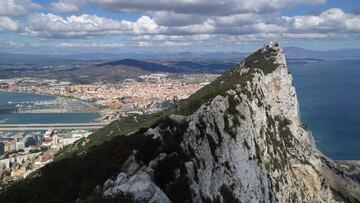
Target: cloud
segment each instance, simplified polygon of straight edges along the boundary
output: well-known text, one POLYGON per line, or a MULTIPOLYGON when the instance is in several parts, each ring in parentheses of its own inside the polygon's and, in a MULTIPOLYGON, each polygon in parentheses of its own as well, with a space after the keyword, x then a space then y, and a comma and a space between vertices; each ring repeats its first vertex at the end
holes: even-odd
POLYGON ((287 17, 283 18, 292 24, 293 30, 298 31, 306 32, 325 33, 339 33, 360 32, 360 16, 358 15, 346 13, 338 8, 334 8, 323 12, 319 15, 301 16, 287 17))
POLYGON ((215 21, 211 19, 207 19, 207 20, 203 22, 200 24, 195 24, 183 26, 178 27, 173 29, 173 33, 174 32, 178 34, 182 33, 185 34, 207 34, 212 33, 215 31, 216 27, 215 21))
POLYGON ((205 21, 207 17, 202 15, 196 14, 183 14, 175 13, 171 11, 158 11, 156 12, 151 12, 150 14, 158 24, 165 26, 185 26, 191 24, 200 24, 205 21))
POLYGON ((24 35, 45 38, 88 38, 107 35, 129 36, 136 35, 177 36, 182 36, 192 35, 196 36, 217 35, 229 36, 232 35, 252 35, 266 39, 270 39, 276 36, 293 39, 297 37, 302 38, 323 38, 324 34, 332 38, 341 37, 341 33, 353 34, 345 36, 357 36, 360 30, 360 16, 351 13, 347 13, 337 8, 333 8, 316 15, 292 16, 294 17, 282 16, 275 14, 267 14, 249 13, 224 16, 201 17, 186 23, 186 19, 190 19, 191 14, 179 14, 169 13, 174 16, 180 15, 181 17, 179 25, 175 19, 169 19, 163 26, 158 20, 161 15, 166 16, 167 12, 157 12, 153 18, 149 16, 142 16, 135 21, 121 20, 117 20, 86 14, 64 17, 49 13, 49 14, 38 13, 29 16, 26 26, 22 30, 24 35), (270 37, 263 37, 266 35, 270 37))
POLYGON ((8 17, 4 16, 0 16, 0 32, 5 31, 10 31, 14 32, 18 30, 19 29, 19 25, 17 21, 15 21, 8 17))
POLYGON ((189 42, 197 43, 199 41, 191 36, 207 36, 209 40, 201 42, 211 43, 232 44, 232 43, 248 41, 263 41, 275 39, 281 40, 292 39, 290 40, 301 39, 355 39, 359 37, 360 32, 360 16, 355 14, 347 13, 338 8, 334 8, 323 12, 318 15, 309 15, 289 17, 272 14, 261 15, 256 13, 242 14, 238 14, 226 16, 216 16, 206 19, 202 19, 202 22, 192 21, 193 24, 176 26, 175 22, 167 22, 169 26, 166 32, 159 35, 141 37, 137 37, 138 40, 145 41, 158 41, 162 40, 165 43, 179 42, 185 44, 189 42))
POLYGON ((217 23, 217 24, 226 26, 227 25, 231 26, 236 25, 243 25, 255 23, 261 21, 264 16, 262 15, 257 14, 253 13, 248 13, 244 14, 237 14, 226 16, 219 16, 215 18, 217 23))
POLYGON ((23 15, 28 13, 32 10, 41 8, 42 7, 38 4, 32 2, 32 0, 1 0, 0 3, 0 15, 14 16, 23 15))
POLYGON ((142 16, 135 22, 123 20, 115 20, 94 15, 83 14, 78 16, 74 15, 64 18, 60 16, 49 13, 49 14, 38 13, 36 14, 30 15, 23 34, 36 37, 51 38, 74 38, 93 37, 101 35, 110 35, 133 34, 155 34, 164 30, 165 28, 157 25, 149 16, 142 16))
POLYGON ((119 12, 136 12, 159 11, 167 11, 180 14, 193 14, 216 15, 226 15, 242 13, 266 13, 280 11, 297 5, 306 4, 315 4, 324 3, 325 0, 249 0, 175 0, 171 1, 167 0, 134 0, 130 1, 126 0, 87 0, 87 3, 96 6, 112 11, 119 12))
POLYGON ((136 34, 151 34, 158 33, 165 30, 167 28, 158 26, 149 16, 141 16, 136 22, 132 23, 127 21, 127 23, 131 24, 132 26, 133 32, 136 34))
POLYGON ((102 49, 107 48, 105 49, 112 48, 117 48, 122 47, 125 45, 122 43, 77 43, 63 42, 61 43, 56 45, 57 48, 95 48, 97 49, 101 48, 102 49))
POLYGON ((24 44, 20 44, 16 42, 12 41, 4 40, 0 39, 0 48, 4 49, 8 49, 19 48, 26 46, 24 44))
POLYGON ((51 3, 51 10, 55 12, 64 13, 75 13, 80 12, 81 9, 76 5, 68 2, 53 2, 55 3, 51 3))
MULTIPOLYGON (((74 14, 35 13, 28 15, 27 20, 15 21, 3 15, 0 19, 0 31, 11 31, 53 42, 58 39, 75 40, 76 43, 63 42, 56 45, 57 48, 79 49, 84 48, 100 49, 126 47, 160 47, 169 46, 173 47, 214 46, 233 46, 249 42, 261 43, 271 40, 325 39, 360 39, 360 16, 357 12, 347 13, 337 7, 322 12, 293 16, 281 16, 281 11, 299 5, 324 3, 325 0, 193 0, 134 0, 130 1, 124 0, 61 0, 51 3, 49 9, 55 13, 78 13, 74 14), (135 20, 122 20, 88 14, 80 14, 84 8, 89 6, 101 8, 110 11, 123 13, 128 12, 138 15, 140 13, 144 15, 135 20), (115 43, 92 43, 103 36, 113 36, 109 40, 117 39, 115 43), (77 39, 91 39, 84 43, 77 39)), ((5 2, 21 2, 16 0, 8 0, 5 2)), ((24 0, 30 4, 32 0, 24 0)), ((12 12, 19 14, 24 12, 12 12)))
POLYGON ((166 35, 160 34, 158 35, 143 35, 133 36, 129 38, 129 40, 134 41, 146 41, 151 42, 149 41, 156 42, 171 42, 176 43, 195 42, 203 42, 213 40, 215 35, 208 34, 190 35, 166 35))

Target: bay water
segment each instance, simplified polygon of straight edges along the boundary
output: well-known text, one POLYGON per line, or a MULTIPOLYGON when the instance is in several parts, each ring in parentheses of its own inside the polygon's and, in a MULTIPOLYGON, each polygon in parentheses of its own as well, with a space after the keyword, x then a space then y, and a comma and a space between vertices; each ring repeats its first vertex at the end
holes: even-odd
MULTIPOLYGON (((96 119, 100 117, 99 113, 94 112, 88 113, 0 113, 0 124, 42 124, 65 123, 85 123, 92 122, 96 119)), ((30 93, 8 92, 0 92, 0 109, 9 109, 14 108, 18 104, 22 104, 24 105, 31 104, 37 101, 42 101, 53 100, 57 98, 53 96, 40 95, 30 93)))
POLYGON ((289 69, 293 76, 295 86, 297 91, 302 119, 309 127, 316 141, 317 147, 326 155, 333 159, 350 160, 348 159, 360 160, 360 60, 341 60, 337 61, 328 61, 306 64, 288 64, 289 69))

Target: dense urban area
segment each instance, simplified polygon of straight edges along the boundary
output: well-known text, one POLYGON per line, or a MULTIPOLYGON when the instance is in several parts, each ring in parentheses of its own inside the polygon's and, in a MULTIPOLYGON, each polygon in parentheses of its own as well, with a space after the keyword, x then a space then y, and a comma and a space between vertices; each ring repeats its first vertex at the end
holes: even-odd
POLYGON ((24 178, 32 172, 42 167, 52 161, 56 152, 60 149, 82 138, 85 138, 92 133, 92 131, 86 130, 52 130, 50 129, 45 132, 41 131, 23 132, 1 132, 0 145, 0 155, 2 158, 0 161, 0 188, 17 180, 24 178))
POLYGON ((143 75, 133 79, 127 79, 117 83, 98 82, 93 84, 74 84, 68 81, 62 81, 42 79, 32 78, 22 78, 6 79, 0 80, 0 89, 13 92, 29 92, 48 95, 52 95, 64 97, 69 97, 84 101, 90 102, 99 107, 108 108, 125 112, 136 110, 147 111, 152 111, 162 103, 166 101, 171 101, 175 98, 183 100, 219 76, 215 74, 174 75, 166 74, 151 74, 149 75, 143 75))

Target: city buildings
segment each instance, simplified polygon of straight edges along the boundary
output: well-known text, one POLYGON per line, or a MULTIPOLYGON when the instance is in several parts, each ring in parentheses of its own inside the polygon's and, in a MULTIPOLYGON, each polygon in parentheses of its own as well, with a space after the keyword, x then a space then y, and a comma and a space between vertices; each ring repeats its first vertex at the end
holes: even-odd
POLYGON ((1 137, 0 146, 0 156, 2 157, 0 160, 0 182, 5 183, 20 179, 25 177, 33 171, 42 167, 52 161, 56 152, 65 146, 73 143, 80 139, 85 138, 90 135, 93 131, 83 130, 57 130, 55 131, 50 129, 45 132, 29 132, 9 134, 7 137, 1 137))
POLYGON ((156 105, 168 101, 172 101, 175 96, 180 100, 185 99, 204 86, 215 79, 219 75, 210 74, 176 75, 164 74, 150 74, 131 79, 124 80, 117 83, 108 83, 78 84, 73 84, 69 82, 62 81, 28 78, 19 78, 0 80, 0 84, 8 84, 0 86, 3 90, 12 91, 31 92, 35 93, 73 98, 92 103, 102 108, 107 108, 119 111, 130 111, 142 109, 150 109, 156 105))

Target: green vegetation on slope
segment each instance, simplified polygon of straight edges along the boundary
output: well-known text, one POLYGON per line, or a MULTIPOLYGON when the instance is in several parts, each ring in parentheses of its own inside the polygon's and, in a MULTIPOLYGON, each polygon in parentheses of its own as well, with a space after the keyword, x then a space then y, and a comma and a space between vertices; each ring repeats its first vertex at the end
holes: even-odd
POLYGON ((240 64, 236 68, 227 72, 208 85, 204 87, 188 98, 188 99, 181 101, 179 110, 175 113, 183 115, 189 115, 193 113, 200 108, 201 105, 209 102, 218 95, 225 95, 227 90, 235 89, 238 84, 243 85, 247 81, 248 81, 253 77, 252 74, 244 74, 240 76, 240 64))
POLYGON ((88 151, 94 146, 100 145, 106 141, 110 141, 115 136, 125 135, 133 133, 141 129, 146 129, 157 123, 161 120, 167 117, 170 113, 170 109, 165 109, 165 110, 155 113, 147 115, 132 116, 124 118, 120 120, 115 121, 103 128, 98 130, 97 132, 89 136, 87 140, 86 139, 82 139, 73 144, 66 147, 59 152, 56 157, 57 160, 70 156, 74 154, 83 154, 88 151))
POLYGON ((266 74, 273 72, 278 66, 275 62, 274 56, 278 55, 277 54, 278 50, 271 48, 264 50, 261 49, 249 56, 245 59, 243 64, 239 64, 233 69, 227 72, 208 85, 204 87, 188 98, 180 103, 180 107, 177 113, 184 115, 189 115, 196 111, 203 104, 211 101, 215 96, 220 95, 225 95, 226 91, 234 88, 238 85, 244 85, 247 81, 251 81, 254 72, 259 70, 266 74), (240 68, 250 68, 249 73, 240 75, 240 68))
POLYGON ((274 55, 275 56, 276 56, 278 51, 277 50, 272 48, 269 48, 264 51, 261 49, 256 52, 248 57, 246 59, 244 64, 246 68, 258 69, 261 70, 266 74, 273 72, 278 66, 278 65, 274 63, 275 61, 274 55))

